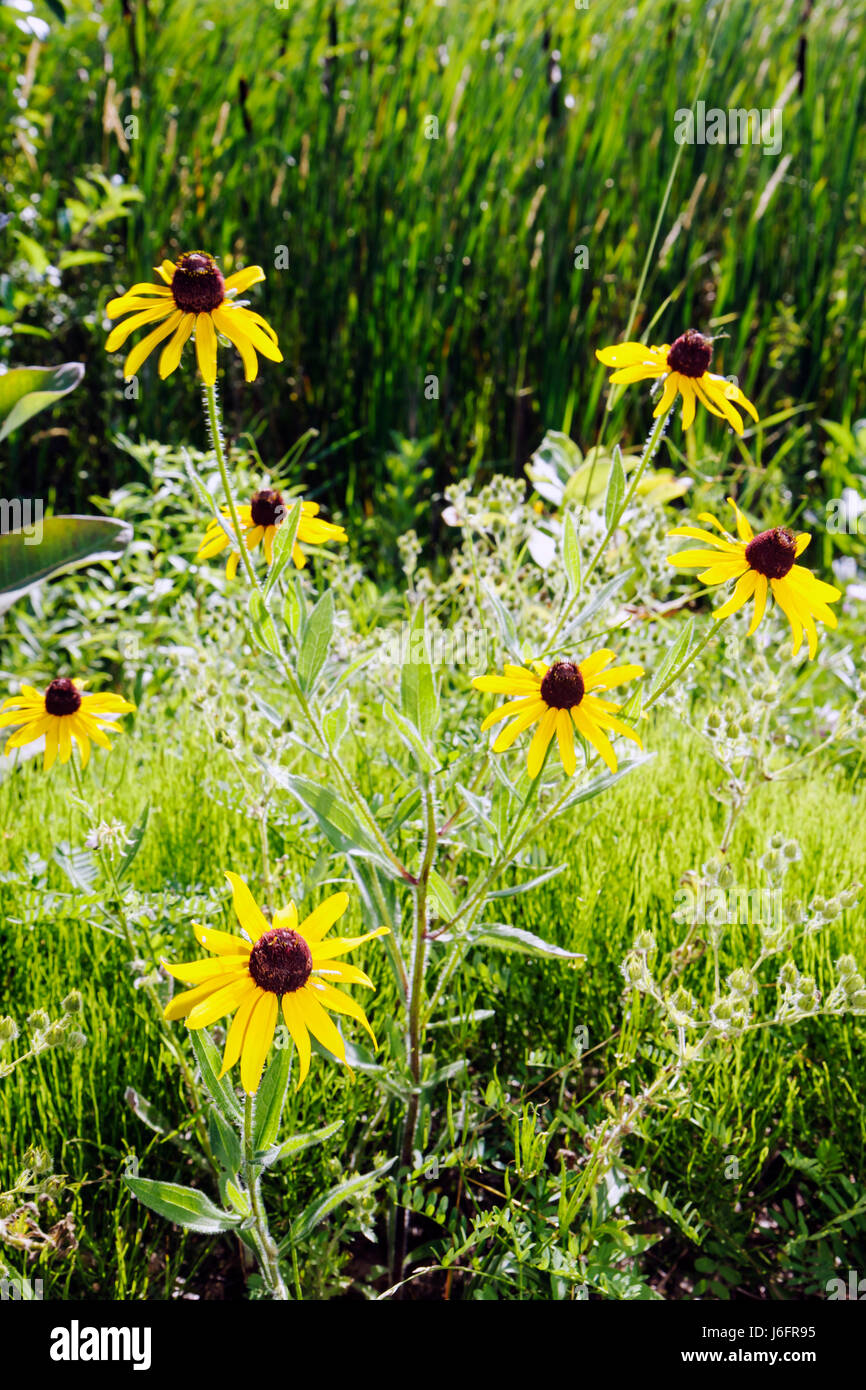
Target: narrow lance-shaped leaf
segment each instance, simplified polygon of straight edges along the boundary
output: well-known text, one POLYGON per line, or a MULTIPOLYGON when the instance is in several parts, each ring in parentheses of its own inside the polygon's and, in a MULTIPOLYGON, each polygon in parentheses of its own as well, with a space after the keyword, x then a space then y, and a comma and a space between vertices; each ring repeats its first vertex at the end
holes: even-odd
POLYGON ((298 674, 302 687, 306 691, 310 691, 325 662, 333 634, 335 611, 333 594, 331 590, 326 590, 319 599, 312 611, 305 625, 298 660, 298 674))
POLYGON ((423 604, 419 604, 413 616, 409 636, 409 649, 404 655, 401 671, 401 706, 404 716, 414 724, 425 741, 430 739, 438 719, 438 704, 428 649, 423 604))
POLYGON ((618 444, 614 451, 613 459, 605 499, 604 513, 606 526, 609 530, 619 519, 625 494, 625 478, 620 449, 618 444))
POLYGON ((241 1219, 239 1215, 222 1211, 203 1192, 176 1184, 141 1178, 125 1176, 123 1180, 132 1193, 146 1206, 173 1223, 201 1233, 214 1233, 229 1230, 241 1219))

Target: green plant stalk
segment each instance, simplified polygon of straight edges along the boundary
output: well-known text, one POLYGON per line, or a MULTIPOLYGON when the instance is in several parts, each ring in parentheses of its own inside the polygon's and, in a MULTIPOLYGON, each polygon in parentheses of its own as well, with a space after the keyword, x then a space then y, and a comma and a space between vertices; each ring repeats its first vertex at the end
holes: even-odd
POLYGON ((222 428, 216 398, 216 386, 205 384, 204 391, 207 410, 207 421, 233 527, 235 540, 239 548, 240 556, 253 590, 261 592, 249 552, 244 542, 242 529, 228 474, 227 466, 222 441, 222 428))
MULTIPOLYGON (((334 755, 320 722, 314 715, 309 702, 288 662, 284 662, 283 669, 308 722, 325 750, 342 783, 388 859, 406 880, 412 881, 412 877, 390 847, 364 798, 334 755)), ((242 561, 253 589, 261 594, 261 587, 256 576, 249 551, 243 541, 242 529, 230 482, 222 441, 221 424, 214 386, 205 385, 204 390, 207 409, 207 419, 223 487, 242 561)))
POLYGON ((663 436, 674 409, 673 404, 664 415, 658 416, 647 441, 628 490, 620 505, 582 578, 581 590, 573 594, 565 606, 545 648, 547 650, 555 647, 557 638, 571 614, 587 581, 598 564, 634 497, 635 493, 648 464, 653 457, 663 436))
POLYGON ((277 1248, 270 1233, 260 1189, 261 1180, 254 1161, 253 1127, 255 1100, 255 1095, 245 1094, 243 1129, 244 1175, 254 1221, 254 1238, 264 1279, 273 1298, 279 1301, 288 1301, 290 1296, 280 1268, 277 1248))
MULTIPOLYGON (((422 1018, 427 950, 428 900, 429 877, 434 864, 438 842, 434 796, 430 784, 426 781, 424 791, 426 814, 425 840, 417 885, 414 890, 414 919, 413 952, 408 1000, 408 1024, 407 1047, 412 1086, 408 1101, 401 1148, 401 1171, 411 1167, 420 1101, 423 1028, 422 1018)), ((397 1206, 391 1282, 396 1283, 402 1279, 405 1260, 409 1210, 397 1206)))

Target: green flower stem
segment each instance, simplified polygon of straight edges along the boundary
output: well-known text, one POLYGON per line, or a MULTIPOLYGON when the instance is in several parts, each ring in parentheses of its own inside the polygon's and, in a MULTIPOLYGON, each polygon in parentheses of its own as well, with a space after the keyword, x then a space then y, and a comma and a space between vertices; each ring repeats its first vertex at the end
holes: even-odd
POLYGON ((273 1298, 280 1301, 288 1301, 290 1296, 281 1272, 277 1248, 270 1233, 265 1210, 261 1199, 260 1176, 257 1171, 254 1158, 253 1128, 255 1095, 245 1094, 243 1130, 244 1176, 254 1222, 254 1239, 264 1279, 273 1298))
POLYGON ((666 413, 657 418, 646 444, 628 490, 583 576, 580 590, 572 596, 565 606, 545 649, 549 650, 555 647, 557 638, 571 614, 588 580, 602 557, 609 543, 619 526, 622 518, 633 500, 636 490, 645 471, 656 451, 675 407, 671 406, 666 413))
MULTIPOLYGON (((447 922, 443 929, 449 931, 460 921, 468 915, 467 930, 473 923, 484 902, 486 891, 512 861, 516 853, 525 841, 526 836, 515 846, 515 840, 520 828, 536 799, 550 749, 549 744, 542 767, 534 779, 512 826, 508 841, 490 870, 472 889, 454 917, 447 922)), ((468 950, 468 943, 463 939, 455 943, 451 956, 442 971, 425 1013, 423 1022, 425 1026, 433 1014, 468 950)), ((534 827, 528 833, 529 839, 536 832, 534 827)), ((564 795, 571 793, 569 787, 564 795)))
MULTIPOLYGON (((290 665, 286 662, 283 668, 295 697, 298 701, 309 724, 327 754, 341 782, 388 859, 406 881, 413 882, 412 876, 391 849, 363 796, 336 759, 320 722, 316 717, 290 665)), ((204 385, 208 421, 216 458, 236 540, 239 547, 241 559, 253 590, 262 593, 249 552, 243 541, 242 529, 230 482, 222 441, 221 424, 214 386, 204 385)))
POLYGON ((244 542, 240 520, 229 479, 222 439, 222 428, 216 398, 215 386, 206 384, 204 388, 208 422, 215 454, 231 518, 234 534, 247 575, 254 590, 259 590, 259 585, 249 552, 244 542))
MULTIPOLYGON (((426 816, 425 840, 417 883, 414 890, 415 901, 413 947, 408 1005, 408 1030, 407 1047, 412 1086, 408 1101, 403 1133, 400 1168, 405 1171, 411 1167, 419 1111, 422 1062, 422 1014, 427 953, 428 901, 429 878, 435 859, 438 841, 433 790, 427 782, 424 789, 426 816)), ((401 1281, 405 1262, 409 1212, 398 1206, 396 1213, 396 1225, 392 1271, 392 1282, 401 1281)))

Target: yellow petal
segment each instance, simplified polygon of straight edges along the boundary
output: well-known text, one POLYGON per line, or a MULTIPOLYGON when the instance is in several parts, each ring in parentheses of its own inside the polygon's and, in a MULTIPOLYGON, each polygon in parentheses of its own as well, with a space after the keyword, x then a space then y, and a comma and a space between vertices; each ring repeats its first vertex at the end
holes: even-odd
POLYGON ((199 368, 203 379, 206 385, 211 386, 215 384, 217 368, 217 339, 213 323, 209 313, 199 313, 196 318, 195 331, 196 352, 199 368))
POLYGON ((258 1089, 264 1067, 273 1039, 278 1010, 277 996, 269 992, 260 992, 246 1028, 241 1056, 241 1081, 246 1094, 255 1094, 258 1089))
POLYGON ((538 776, 543 766, 545 757, 556 726, 557 709, 549 708, 540 720, 530 745, 527 756, 527 766, 528 774, 532 779, 538 776))
POLYGON ((255 901, 246 883, 235 872, 226 872, 225 876, 232 887, 234 907, 240 924, 248 934, 253 942, 257 941, 262 934, 270 930, 270 926, 255 901))
POLYGON ((567 710, 561 709, 557 712, 556 723, 556 732, 560 755, 565 772, 568 776, 572 776, 576 769, 576 757, 574 743, 574 736, 572 720, 567 710))
POLYGON ((333 925, 346 911, 349 901, 349 895, 345 892, 338 892, 325 899, 300 925, 298 929, 300 933, 309 943, 318 942, 324 937, 333 925))
POLYGON ((297 994, 285 994, 282 999, 282 1010, 285 1021, 297 1049, 299 1062, 299 1078, 297 1083, 296 1090, 300 1089, 308 1073, 311 1057, 311 1048, 309 1034, 300 1010, 297 1004, 297 994))

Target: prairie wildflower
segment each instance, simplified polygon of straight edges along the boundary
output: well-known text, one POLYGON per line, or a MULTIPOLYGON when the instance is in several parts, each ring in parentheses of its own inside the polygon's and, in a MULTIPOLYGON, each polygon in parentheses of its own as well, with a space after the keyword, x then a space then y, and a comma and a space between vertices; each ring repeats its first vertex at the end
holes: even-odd
POLYGON ((258 372, 257 352, 275 362, 283 361, 274 330, 260 315, 235 302, 235 296, 265 278, 261 266, 248 266, 225 279, 214 258, 201 250, 182 254, 175 263, 165 259, 156 270, 164 284, 138 283, 106 306, 106 315, 112 319, 128 314, 132 316, 112 329, 105 346, 110 353, 122 346, 133 331, 151 324, 157 325, 130 351, 124 364, 124 377, 132 377, 160 343, 168 339, 160 355, 158 367, 160 378, 167 378, 180 364, 183 348, 194 331, 198 366, 205 384, 212 387, 216 380, 218 331, 233 343, 242 358, 247 382, 255 380, 258 372))
POLYGON ((175 965, 163 962, 166 970, 179 981, 194 986, 172 999, 164 1010, 167 1021, 185 1018, 190 1029, 207 1027, 230 1013, 235 1014, 226 1038, 221 1077, 240 1060, 242 1086, 248 1094, 256 1093, 274 1035, 280 1009, 299 1057, 298 1089, 308 1074, 311 1056, 310 1035, 346 1065, 345 1045, 326 1009, 357 1019, 377 1044, 363 1009, 335 983, 373 987, 370 978, 357 967, 338 959, 372 938, 387 934, 388 928, 380 927, 359 937, 324 939, 332 926, 345 911, 349 900, 345 891, 328 896, 300 923, 294 902, 276 912, 269 924, 245 883, 236 873, 228 872, 235 911, 247 938, 195 925, 196 939, 216 957, 175 965))
MULTIPOLYGON (((278 528, 288 513, 289 507, 278 490, 267 488, 254 493, 248 505, 236 507, 242 530, 241 542, 250 553, 262 542, 268 566, 272 563, 274 539, 278 528)), ((319 504, 303 500, 295 541, 292 550, 292 558, 296 568, 304 568, 308 562, 301 545, 321 545, 330 542, 344 543, 349 539, 343 527, 319 519, 319 504)), ((223 526, 214 518, 209 524, 196 556, 196 560, 205 560, 220 553, 229 546, 229 538, 223 526)), ((240 555, 233 551, 228 558, 226 573, 231 580, 236 576, 240 555)), ((230 508, 223 507, 221 513, 231 525, 230 508)))
POLYGON ((597 350, 596 357, 606 366, 617 368, 610 380, 611 384, 629 384, 648 379, 657 379, 663 382, 662 394, 653 413, 654 418, 664 415, 673 404, 678 394, 683 398, 682 425, 685 430, 693 424, 698 400, 711 413, 728 421, 738 435, 743 435, 743 419, 736 406, 743 407, 757 423, 757 410, 736 384, 708 371, 712 356, 712 340, 690 328, 672 343, 659 347, 630 342, 597 350))
POLYGON ((607 732, 623 735, 641 747, 639 736, 625 723, 615 717, 621 706, 594 693, 612 688, 643 675, 643 667, 633 664, 609 667, 616 654, 612 650, 602 649, 593 653, 582 662, 559 660, 549 666, 539 660, 531 663, 532 669, 511 665, 504 666, 504 675, 488 675, 475 678, 471 684, 478 690, 512 695, 513 699, 486 717, 481 726, 482 732, 505 719, 512 720, 498 735, 493 745, 493 752, 506 751, 529 726, 537 725, 528 750, 527 767, 529 775, 534 778, 541 771, 548 748, 555 734, 564 770, 570 776, 576 771, 575 731, 594 748, 612 771, 617 769, 617 759, 607 732))
POLYGON ((112 746, 107 734, 119 732, 119 726, 108 717, 133 711, 136 707, 118 695, 110 693, 85 694, 85 682, 66 678, 55 678, 42 694, 28 684, 22 685, 20 694, 6 699, 0 707, 0 727, 19 726, 5 744, 5 754, 45 735, 44 767, 47 772, 59 756, 60 763, 66 763, 71 756, 73 740, 78 744, 82 766, 86 766, 89 761, 91 740, 107 750, 112 746))
POLYGON ((776 527, 755 535, 749 522, 732 499, 728 499, 735 512, 738 537, 731 536, 711 514, 701 513, 698 520, 717 529, 720 535, 692 526, 677 527, 668 534, 701 541, 707 549, 686 549, 668 557, 668 563, 679 569, 700 569, 699 580, 710 586, 737 580, 732 597, 712 614, 717 622, 725 619, 754 599, 753 611, 747 635, 754 634, 763 617, 770 592, 789 621, 793 636, 792 656, 797 656, 806 634, 810 659, 814 659, 817 649, 816 619, 831 629, 837 627, 837 618, 828 605, 841 597, 840 590, 816 578, 807 568, 795 563, 810 542, 810 535, 803 532, 796 534, 786 527, 776 527))

